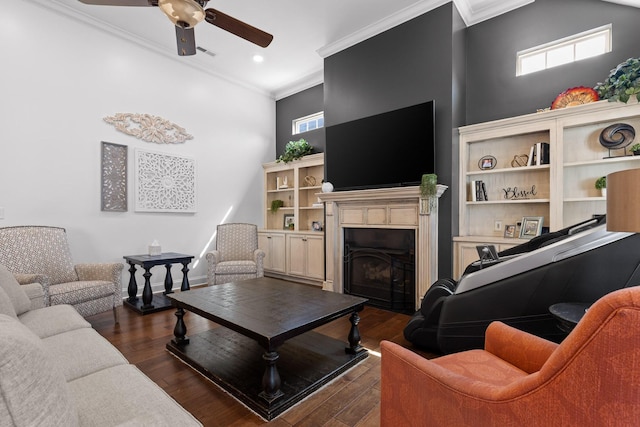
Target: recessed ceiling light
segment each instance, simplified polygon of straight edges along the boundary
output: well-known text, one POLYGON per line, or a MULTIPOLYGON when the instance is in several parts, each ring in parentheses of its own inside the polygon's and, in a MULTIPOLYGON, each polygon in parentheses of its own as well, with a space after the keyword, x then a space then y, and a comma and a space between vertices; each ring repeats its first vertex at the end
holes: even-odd
POLYGON ((257 63, 262 63, 264 61, 264 57, 262 55, 256 54, 253 57, 253 61, 257 63))

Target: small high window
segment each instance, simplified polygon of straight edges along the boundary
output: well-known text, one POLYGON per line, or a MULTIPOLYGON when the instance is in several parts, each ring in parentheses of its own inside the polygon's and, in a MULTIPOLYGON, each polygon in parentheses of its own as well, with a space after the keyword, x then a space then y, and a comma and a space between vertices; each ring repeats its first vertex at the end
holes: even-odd
POLYGON ((517 68, 516 75, 519 76, 539 71, 588 58, 606 53, 611 52, 612 48, 612 24, 604 26, 542 45, 522 51, 517 53, 517 68))
POLYGON ((292 121, 292 134, 297 134, 305 132, 324 127, 324 112, 319 112, 314 114, 296 119, 292 121))

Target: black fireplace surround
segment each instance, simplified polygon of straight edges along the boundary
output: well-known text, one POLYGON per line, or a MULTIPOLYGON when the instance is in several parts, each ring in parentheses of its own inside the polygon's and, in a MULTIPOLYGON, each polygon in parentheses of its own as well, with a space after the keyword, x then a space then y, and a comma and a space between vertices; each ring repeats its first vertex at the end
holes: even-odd
POLYGON ((371 305, 392 311, 412 314, 415 310, 415 230, 409 229, 350 228, 344 228, 344 293, 368 298, 371 305))

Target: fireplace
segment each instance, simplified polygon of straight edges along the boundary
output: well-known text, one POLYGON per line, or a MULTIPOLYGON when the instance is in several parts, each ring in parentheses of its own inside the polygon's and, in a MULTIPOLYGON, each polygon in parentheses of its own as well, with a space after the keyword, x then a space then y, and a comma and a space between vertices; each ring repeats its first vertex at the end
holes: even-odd
MULTIPOLYGON (((330 192, 317 194, 325 204, 325 244, 326 248, 325 269, 326 280, 323 284, 323 289, 341 293, 345 291, 346 270, 350 268, 354 274, 356 267, 345 263, 346 258, 345 231, 350 229, 371 230, 373 234, 368 237, 368 248, 374 251, 369 253, 364 252, 352 258, 359 262, 368 256, 370 262, 378 262, 382 255, 375 249, 391 249, 387 255, 399 258, 398 262, 389 262, 393 266, 400 265, 393 274, 389 269, 388 275, 392 283, 397 284, 395 293, 391 294, 388 288, 385 294, 386 305, 404 306, 399 290, 403 285, 408 292, 413 285, 413 295, 407 295, 407 301, 413 301, 414 306, 411 312, 418 309, 422 298, 430 285, 437 280, 438 205, 429 212, 420 212, 420 187, 397 187, 389 188, 330 192), (399 231, 413 234, 406 239, 413 239, 412 249, 400 248, 390 243, 381 244, 377 237, 382 229, 399 231), (412 283, 406 283, 409 277, 412 283), (408 272, 412 267, 412 273, 408 272)), ((359 292, 372 281, 363 279, 361 284, 355 285, 351 284, 349 292, 359 292)), ((392 236, 388 241, 395 242, 405 241, 405 237, 392 236)), ((438 185, 438 198, 442 195, 447 187, 443 185, 438 185)), ((380 303, 377 293, 374 298, 368 297, 375 303, 380 303)), ((370 270, 368 276, 376 277, 375 271, 370 270)), ((350 244, 350 248, 361 246, 350 244)))
POLYGON ((397 312, 410 313, 415 312, 415 229, 355 228, 344 228, 344 293, 368 298, 371 305, 397 312))

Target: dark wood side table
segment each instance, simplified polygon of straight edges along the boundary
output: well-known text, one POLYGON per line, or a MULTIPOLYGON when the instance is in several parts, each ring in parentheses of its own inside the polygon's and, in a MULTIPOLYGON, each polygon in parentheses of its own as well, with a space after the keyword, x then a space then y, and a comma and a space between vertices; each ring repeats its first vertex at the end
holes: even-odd
POLYGON ((181 291, 186 291, 190 289, 188 278, 188 265, 195 256, 169 252, 158 255, 132 255, 123 257, 129 265, 130 278, 128 286, 128 298, 124 300, 124 305, 143 315, 171 308, 171 301, 165 295, 173 293, 173 279, 171 275, 171 268, 172 264, 179 263, 183 265, 182 271, 183 275, 181 287, 181 291), (164 282, 165 291, 154 298, 150 281, 151 274, 150 269, 157 265, 164 265, 166 268, 166 274, 164 282), (137 297, 138 288, 135 276, 136 269, 135 265, 140 265, 146 271, 143 275, 145 282, 141 299, 137 297))
POLYGON ((550 312, 558 322, 559 329, 567 333, 571 332, 584 315, 586 311, 590 306, 590 304, 584 303, 555 303, 548 308, 550 312))

